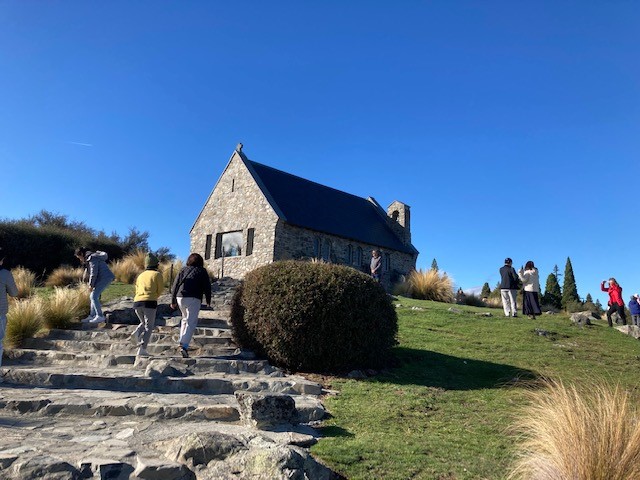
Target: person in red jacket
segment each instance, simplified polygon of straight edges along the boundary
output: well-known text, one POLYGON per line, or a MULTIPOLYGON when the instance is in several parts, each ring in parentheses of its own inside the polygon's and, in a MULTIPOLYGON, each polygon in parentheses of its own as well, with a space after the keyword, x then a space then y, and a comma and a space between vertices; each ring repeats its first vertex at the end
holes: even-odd
POLYGON ((602 291, 608 292, 609 296, 609 303, 608 301, 609 308, 606 313, 609 326, 612 327, 611 313, 617 312, 622 321, 623 325, 626 325, 625 305, 622 296, 622 289, 615 279, 616 278, 610 278, 608 282, 610 287, 605 287, 606 281, 602 281, 601 286, 602 291))

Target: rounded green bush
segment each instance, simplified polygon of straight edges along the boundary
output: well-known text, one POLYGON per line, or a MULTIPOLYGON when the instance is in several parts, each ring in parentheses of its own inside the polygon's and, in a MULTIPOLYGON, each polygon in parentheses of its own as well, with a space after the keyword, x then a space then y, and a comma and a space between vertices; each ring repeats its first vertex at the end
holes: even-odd
POLYGON ((389 297, 381 286, 370 277, 351 268, 329 264, 286 261, 273 263, 255 270, 246 275, 242 288, 237 291, 232 306, 231 319, 235 340, 240 346, 255 350, 277 365, 296 371, 338 372, 356 368, 381 367, 388 359, 391 347, 396 344, 397 315, 389 297))

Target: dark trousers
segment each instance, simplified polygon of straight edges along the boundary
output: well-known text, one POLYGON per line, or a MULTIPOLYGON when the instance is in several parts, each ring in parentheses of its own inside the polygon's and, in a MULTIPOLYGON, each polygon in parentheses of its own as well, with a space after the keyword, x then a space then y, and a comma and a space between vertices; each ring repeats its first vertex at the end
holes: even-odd
POLYGON ((613 304, 611 304, 606 314, 609 326, 612 326, 612 321, 611 317, 612 313, 617 312, 621 319, 623 323, 623 325, 626 325, 626 319, 625 310, 623 305, 613 304))

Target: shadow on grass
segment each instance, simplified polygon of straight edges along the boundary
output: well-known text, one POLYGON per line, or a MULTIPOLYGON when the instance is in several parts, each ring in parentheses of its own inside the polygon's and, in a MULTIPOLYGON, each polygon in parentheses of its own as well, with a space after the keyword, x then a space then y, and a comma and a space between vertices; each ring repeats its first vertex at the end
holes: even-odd
POLYGON ((323 426, 315 428, 320 433, 322 437, 345 438, 355 437, 355 435, 347 430, 338 426, 323 426))
POLYGON ((368 379, 368 381, 377 381, 402 385, 417 385, 440 388, 448 390, 468 390, 505 387, 520 382, 531 383, 539 377, 535 372, 513 366, 485 361, 457 357, 429 351, 412 349, 398 346, 394 351, 396 359, 396 365, 382 374, 368 379))

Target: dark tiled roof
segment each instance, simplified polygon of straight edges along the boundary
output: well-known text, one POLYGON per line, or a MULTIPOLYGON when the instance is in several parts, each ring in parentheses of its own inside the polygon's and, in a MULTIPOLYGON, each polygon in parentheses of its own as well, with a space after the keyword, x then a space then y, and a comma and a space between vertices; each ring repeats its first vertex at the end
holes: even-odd
POLYGON ((319 184, 249 160, 243 154, 242 157, 261 189, 280 218, 293 225, 350 239, 376 246, 413 254, 418 253, 412 245, 404 245, 387 224, 385 212, 366 199, 319 184))

